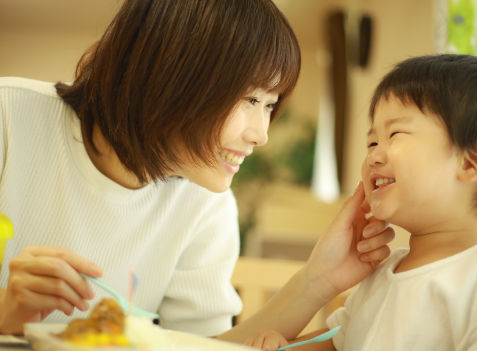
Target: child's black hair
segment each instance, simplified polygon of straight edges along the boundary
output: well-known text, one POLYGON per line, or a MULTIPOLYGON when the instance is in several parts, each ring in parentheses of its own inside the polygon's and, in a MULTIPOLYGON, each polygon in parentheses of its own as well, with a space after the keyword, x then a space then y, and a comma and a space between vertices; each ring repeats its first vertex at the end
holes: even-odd
POLYGON ((397 97, 403 104, 414 103, 423 113, 427 110, 441 118, 447 128, 452 144, 461 150, 475 152, 477 137, 477 57, 469 55, 461 55, 441 54, 443 55, 424 56, 411 58, 396 64, 393 70, 386 75, 376 89, 372 98, 369 112, 371 121, 373 123, 376 106, 381 99, 387 99, 391 96, 397 97))

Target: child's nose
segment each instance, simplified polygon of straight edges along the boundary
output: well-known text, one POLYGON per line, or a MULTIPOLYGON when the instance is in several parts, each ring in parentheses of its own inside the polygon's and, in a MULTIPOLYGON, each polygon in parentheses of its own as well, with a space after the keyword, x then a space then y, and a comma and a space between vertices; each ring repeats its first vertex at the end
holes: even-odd
POLYGON ((373 166, 381 164, 384 164, 386 161, 386 154, 382 148, 378 145, 368 154, 367 159, 367 163, 369 166, 373 166))

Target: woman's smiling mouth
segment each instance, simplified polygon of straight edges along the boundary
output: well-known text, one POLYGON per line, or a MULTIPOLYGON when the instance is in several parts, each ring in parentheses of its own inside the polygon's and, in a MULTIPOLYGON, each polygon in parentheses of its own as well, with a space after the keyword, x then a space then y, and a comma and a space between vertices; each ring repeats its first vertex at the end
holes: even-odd
POLYGON ((233 166, 239 165, 243 163, 245 156, 243 155, 238 155, 231 152, 227 150, 223 149, 222 150, 220 153, 221 159, 233 166))

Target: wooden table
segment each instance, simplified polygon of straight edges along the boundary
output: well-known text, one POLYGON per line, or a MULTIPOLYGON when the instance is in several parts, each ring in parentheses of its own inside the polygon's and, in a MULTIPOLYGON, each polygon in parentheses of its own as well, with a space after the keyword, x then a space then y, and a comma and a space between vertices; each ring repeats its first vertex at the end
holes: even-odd
POLYGON ((0 350, 3 351, 17 351, 28 350, 32 350, 28 344, 27 344, 20 346, 11 346, 4 344, 0 344, 0 350))
POLYGON ((0 350, 3 351, 16 351, 27 350, 31 350, 31 348, 29 344, 21 344, 22 340, 25 340, 24 337, 20 337, 9 335, 0 335, 0 350))

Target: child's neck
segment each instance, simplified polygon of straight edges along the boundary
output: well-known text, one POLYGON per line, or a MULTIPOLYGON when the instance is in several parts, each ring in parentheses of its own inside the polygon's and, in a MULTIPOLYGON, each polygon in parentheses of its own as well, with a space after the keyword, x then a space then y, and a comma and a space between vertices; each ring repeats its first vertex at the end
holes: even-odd
POLYGON ((465 250, 477 244, 477 225, 470 228, 461 228, 451 231, 437 231, 419 234, 418 235, 412 234, 410 238, 410 252, 397 268, 394 273, 402 272, 417 268, 430 263, 449 257, 465 250))

